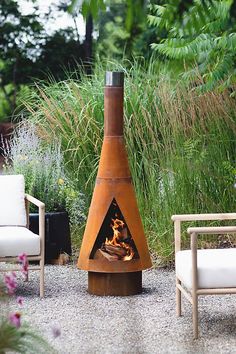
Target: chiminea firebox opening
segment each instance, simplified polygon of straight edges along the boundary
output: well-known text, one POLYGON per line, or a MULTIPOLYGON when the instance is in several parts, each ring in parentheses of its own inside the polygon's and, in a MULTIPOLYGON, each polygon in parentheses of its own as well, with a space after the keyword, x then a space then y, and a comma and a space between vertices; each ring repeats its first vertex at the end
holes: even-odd
POLYGON ((120 72, 107 72, 105 83, 104 112, 104 119, 105 123, 103 144, 97 177, 79 257, 78 262, 78 267, 88 271, 88 292, 96 295, 131 295, 140 293, 142 289, 142 270, 150 268, 152 264, 136 200, 135 193, 129 169, 123 134, 123 90, 124 74, 120 72))
POLYGON ((115 199, 114 198, 111 204, 106 215, 96 240, 94 246, 90 255, 90 259, 99 259, 111 261, 116 261, 120 260, 125 261, 129 261, 133 259, 139 258, 138 252, 127 224, 125 220, 115 199))

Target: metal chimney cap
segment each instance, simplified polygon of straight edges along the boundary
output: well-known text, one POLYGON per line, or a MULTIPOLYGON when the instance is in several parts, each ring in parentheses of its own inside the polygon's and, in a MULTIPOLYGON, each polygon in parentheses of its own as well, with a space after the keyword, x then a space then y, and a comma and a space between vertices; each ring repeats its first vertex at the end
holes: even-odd
POLYGON ((124 72, 114 71, 106 71, 105 78, 105 86, 122 87, 124 86, 124 72))

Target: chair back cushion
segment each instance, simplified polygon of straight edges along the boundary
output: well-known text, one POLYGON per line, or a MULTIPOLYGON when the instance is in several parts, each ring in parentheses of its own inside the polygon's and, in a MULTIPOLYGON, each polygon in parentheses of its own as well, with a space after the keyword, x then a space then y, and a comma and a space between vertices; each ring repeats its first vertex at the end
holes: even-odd
POLYGON ((25 184, 23 175, 1 175, 0 178, 0 226, 26 226, 26 219, 25 198, 25 184))

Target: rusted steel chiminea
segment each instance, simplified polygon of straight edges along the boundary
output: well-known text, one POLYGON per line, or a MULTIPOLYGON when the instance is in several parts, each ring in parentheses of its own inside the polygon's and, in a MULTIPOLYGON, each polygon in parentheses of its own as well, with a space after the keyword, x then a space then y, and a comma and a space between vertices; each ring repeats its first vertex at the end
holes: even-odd
POLYGON ((152 264, 137 204, 129 168, 123 133, 123 116, 124 72, 106 72, 104 108, 105 124, 105 130, 100 162, 94 191, 92 199, 85 231, 78 261, 78 267, 88 271, 88 293, 99 295, 132 295, 142 292, 142 270, 150 268, 152 264))

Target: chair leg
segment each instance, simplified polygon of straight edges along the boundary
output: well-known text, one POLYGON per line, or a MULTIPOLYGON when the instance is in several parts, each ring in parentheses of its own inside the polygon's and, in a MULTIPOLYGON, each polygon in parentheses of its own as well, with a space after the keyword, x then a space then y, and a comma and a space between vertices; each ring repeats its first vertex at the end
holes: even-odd
POLYGON ((40 260, 40 298, 43 298, 44 296, 44 260, 40 260))
POLYGON ((177 317, 180 317, 181 315, 182 310, 181 301, 181 292, 178 288, 177 285, 182 283, 181 282, 176 276, 176 309, 177 317))
POLYGON ((192 296, 193 303, 192 306, 193 325, 193 331, 194 339, 197 339, 198 337, 198 298, 197 294, 193 293, 192 296))

